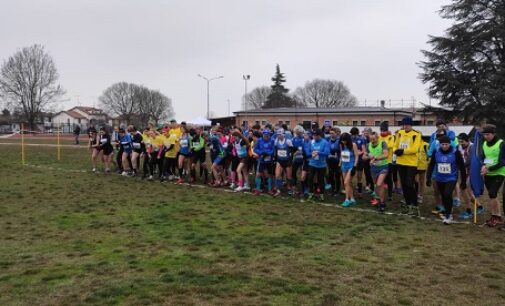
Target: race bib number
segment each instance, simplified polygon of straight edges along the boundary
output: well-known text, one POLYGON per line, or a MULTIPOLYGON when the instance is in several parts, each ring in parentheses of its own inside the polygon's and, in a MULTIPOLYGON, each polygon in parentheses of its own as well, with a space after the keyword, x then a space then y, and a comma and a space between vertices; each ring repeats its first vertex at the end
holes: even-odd
POLYGON ((350 162, 350 152, 348 151, 343 151, 341 156, 342 162, 350 162))
POLYGON ((408 142, 403 141, 405 142, 401 142, 399 146, 399 148, 404 150, 408 148, 409 146, 409 142, 407 141, 408 142))
POLYGON ((302 151, 302 147, 300 145, 297 150, 301 152, 302 151))
POLYGON ((134 142, 133 144, 133 148, 138 149, 142 148, 141 147, 141 143, 134 142))
POLYGON ((484 160, 484 164, 489 166, 490 165, 494 165, 495 163, 496 162, 492 159, 487 158, 485 159, 484 160))
POLYGON ((103 144, 107 143, 107 139, 105 138, 106 139, 101 139, 101 143, 103 144))
POLYGON ((196 147, 200 145, 200 143, 198 142, 193 142, 193 147, 196 147))
POLYGON ((265 156, 263 160, 266 162, 272 161, 271 160, 271 156, 265 156))
POLYGON ((188 142, 187 139, 184 139, 180 141, 181 148, 182 147, 186 147, 188 146, 188 142))
POLYGON ((336 159, 337 157, 337 155, 335 154, 332 155, 331 153, 329 156, 328 154, 328 158, 331 159, 336 159))
POLYGON ((287 157, 287 151, 285 150, 278 150, 277 153, 278 156, 281 157, 287 157))
POLYGON ((450 174, 452 172, 451 165, 452 164, 446 163, 439 163, 438 166, 437 171, 438 169, 438 173, 443 174, 450 174))

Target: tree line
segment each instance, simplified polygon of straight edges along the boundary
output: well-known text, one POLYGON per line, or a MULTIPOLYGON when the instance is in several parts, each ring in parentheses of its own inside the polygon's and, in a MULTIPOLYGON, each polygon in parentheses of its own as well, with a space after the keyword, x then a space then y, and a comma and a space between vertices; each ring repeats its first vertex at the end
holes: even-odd
POLYGON ((342 81, 323 79, 315 79, 311 81, 307 81, 303 87, 297 87, 291 95, 288 89, 282 84, 286 81, 285 76, 280 70, 280 66, 277 64, 275 74, 272 79, 273 83, 270 87, 266 86, 262 86, 255 88, 248 93, 244 95, 245 105, 246 110, 267 108, 290 107, 311 107, 322 108, 351 107, 356 105, 357 101, 356 97, 352 95, 348 87, 342 81))

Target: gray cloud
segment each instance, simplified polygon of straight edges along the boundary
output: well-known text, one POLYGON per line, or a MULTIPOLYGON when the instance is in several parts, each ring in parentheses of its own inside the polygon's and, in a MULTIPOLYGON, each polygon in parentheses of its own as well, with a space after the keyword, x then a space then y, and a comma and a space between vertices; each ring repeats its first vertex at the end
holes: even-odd
POLYGON ((178 119, 189 119, 206 113, 205 81, 195 76, 199 73, 210 77, 224 75, 224 79, 213 82, 211 88, 211 110, 218 115, 227 115, 227 99, 231 101, 231 110, 238 110, 244 89, 242 74, 251 74, 250 88, 269 84, 277 62, 287 77, 287 86, 293 90, 312 78, 330 78, 344 81, 359 100, 394 99, 415 97, 419 101, 427 101, 425 87, 417 78, 420 71, 415 62, 422 60, 420 49, 426 48, 428 34, 441 34, 448 24, 435 12, 449 0, 319 1, 286 0, 280 1, 219 1, 62 1, 23 1, 1 1, 0 22, 0 59, 5 59, 19 48, 36 43, 43 44, 54 57, 61 76, 60 81, 67 90, 70 101, 60 106, 67 107, 77 103, 77 95, 82 105, 93 105, 106 87, 117 81, 135 82, 160 90, 173 99, 178 119))

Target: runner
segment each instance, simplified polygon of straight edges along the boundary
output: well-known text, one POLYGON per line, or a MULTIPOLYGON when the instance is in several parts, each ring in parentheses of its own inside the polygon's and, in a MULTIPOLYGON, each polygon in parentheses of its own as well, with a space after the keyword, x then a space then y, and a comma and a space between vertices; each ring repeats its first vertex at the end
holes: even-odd
POLYGON ((190 129, 190 136, 192 137, 191 146, 192 161, 191 166, 191 182, 196 182, 196 166, 199 162, 200 166, 200 178, 203 171, 205 175, 205 185, 208 181, 208 175, 207 166, 205 162, 206 157, 205 146, 205 142, 203 137, 201 133, 201 129, 196 130, 194 129, 190 129))
MULTIPOLYGON (((441 195, 445 213, 444 214, 443 223, 447 225, 451 223, 453 219, 452 215, 453 201, 452 196, 455 187, 458 181, 458 168, 461 175, 461 181, 460 186, 462 190, 466 189, 467 176, 463 158, 460 152, 452 147, 450 138, 448 136, 439 137, 440 147, 435 153, 430 161, 427 172, 429 178, 434 174, 434 179, 437 183, 438 188, 441 195), (436 172, 433 171, 436 167, 436 172)), ((431 186, 431 180, 426 181, 427 186, 431 186)))
POLYGON ((358 151, 358 162, 356 170, 357 176, 358 192, 358 196, 362 196, 363 187, 362 180, 364 167, 364 163, 362 159, 362 155, 366 150, 366 144, 365 140, 362 136, 358 135, 360 134, 358 127, 353 127, 350 131, 353 143, 355 143, 357 147, 358 151))
POLYGON ((213 177, 213 181, 208 184, 213 187, 218 187, 224 185, 222 181, 223 163, 224 165, 225 152, 220 140, 223 131, 221 127, 218 126, 210 136, 210 142, 211 150, 210 148, 211 155, 212 169, 213 177))
POLYGON ((166 174, 168 180, 170 181, 178 178, 176 174, 177 162, 177 156, 179 149, 179 139, 176 133, 171 133, 171 129, 167 128, 164 133, 165 137, 163 144, 163 149, 165 153, 164 166, 164 171, 166 174))
POLYGON ((395 136, 390 133, 389 128, 389 124, 386 120, 380 124, 380 134, 379 141, 383 141, 387 144, 388 152, 388 173, 386 177, 386 183, 388 191, 388 200, 391 201, 393 192, 398 180, 397 175, 396 163, 393 164, 393 149, 395 141, 395 136))
POLYGON ((340 143, 340 129, 336 128, 330 128, 328 141, 330 152, 327 159, 328 169, 328 181, 331 186, 332 195, 335 196, 339 195, 341 191, 341 173, 339 165, 340 161, 339 159, 340 143))
POLYGON ((341 168, 343 176, 343 181, 345 189, 346 196, 345 200, 342 204, 343 207, 348 207, 352 205, 356 204, 353 193, 352 179, 355 175, 358 161, 359 152, 356 143, 353 142, 351 135, 347 133, 343 133, 340 140, 340 160, 341 168))
POLYGON ((121 147, 122 156, 121 157, 121 161, 123 169, 122 175, 125 176, 131 176, 130 159, 133 150, 132 146, 132 142, 131 135, 128 133, 122 128, 120 128, 118 133, 119 137, 119 143, 121 147))
POLYGON ((239 128, 236 128, 232 134, 235 140, 233 145, 238 159, 239 159, 239 163, 236 170, 238 178, 238 187, 234 191, 238 192, 248 190, 250 190, 249 183, 249 162, 250 146, 249 139, 244 136, 239 128))
POLYGON ((104 164, 105 169, 105 173, 110 173, 110 164, 113 157, 113 153, 114 153, 111 141, 111 137, 109 133, 107 131, 105 127, 101 127, 100 130, 100 136, 99 147, 102 152, 102 160, 104 164))
POLYGON ((370 135, 370 142, 367 147, 367 150, 363 158, 364 160, 369 162, 371 169, 371 173, 373 180, 376 185, 376 191, 379 201, 374 198, 371 202, 372 206, 377 206, 378 204, 379 211, 384 212, 386 208, 385 195, 384 183, 388 172, 388 159, 389 153, 387 144, 383 140, 379 141, 379 137, 377 133, 373 132, 370 135))
POLYGON ((145 152, 145 143, 144 145, 142 134, 132 125, 128 127, 128 132, 131 134, 132 138, 132 142, 133 150, 131 158, 131 161, 133 169, 133 176, 137 175, 138 171, 138 169, 140 166, 140 158, 142 153, 145 152))
POLYGON ((97 171, 97 160, 100 153, 100 149, 99 138, 97 134, 97 131, 93 128, 91 128, 90 127, 88 137, 89 135, 88 148, 91 154, 92 169, 92 173, 97 171))
MULTIPOLYGON (((466 133, 462 133, 458 135, 458 149, 463 157, 465 163, 465 167, 467 172, 467 186, 470 186, 470 172, 471 158, 470 153, 473 147, 473 143, 471 143, 469 137, 466 133)), ((472 188, 468 188, 462 192, 462 197, 464 201, 466 209, 461 213, 459 214, 459 218, 463 220, 468 220, 473 218, 473 204, 475 200, 475 197, 473 193, 472 188)), ((484 208, 480 203, 477 208, 477 214, 481 214, 484 212, 484 208)))
POLYGON ((253 151, 255 155, 258 159, 258 165, 255 182, 256 184, 256 189, 254 194, 257 195, 261 194, 262 178, 266 183, 268 193, 272 193, 272 185, 273 165, 274 145, 274 141, 271 137, 271 131, 268 127, 263 130, 263 137, 257 140, 253 151))
POLYGON ((274 143, 275 153, 275 161, 276 159, 275 168, 275 187, 276 185, 274 196, 280 196, 283 184, 283 178, 282 174, 285 173, 286 177, 287 185, 288 192, 290 192, 292 187, 292 160, 293 144, 291 140, 285 138, 285 132, 283 128, 278 128, 276 131, 277 137, 274 143))
POLYGON ((307 179, 309 171, 309 164, 312 157, 311 153, 312 131, 305 131, 304 136, 303 149, 304 161, 302 167, 301 183, 302 187, 302 197, 308 197, 309 193, 309 188, 307 183, 307 179))
MULTIPOLYGON (((484 126, 482 132, 484 139, 483 148, 483 154, 482 158, 484 165, 481 170, 481 174, 485 177, 485 184, 490 200, 490 209, 491 215, 490 219, 486 220, 486 225, 493 227, 503 222, 497 197, 500 189, 504 183, 505 177, 505 148, 503 140, 496 135, 496 126, 489 124, 484 126)), ((505 193, 502 191, 504 199, 503 205, 505 205, 505 193)))
POLYGON ((312 200, 314 196, 319 193, 319 197, 321 201, 324 201, 325 185, 325 171, 327 167, 327 158, 330 153, 330 149, 327 141, 323 138, 324 136, 323 131, 317 128, 314 132, 313 139, 311 143, 311 158, 309 162, 309 189, 310 191, 309 195, 308 200, 312 200), (317 177, 317 183, 314 182, 317 177))
MULTIPOLYGON (((303 194, 303 188, 301 191, 297 191, 297 180, 298 170, 302 170, 304 161, 303 145, 304 139, 304 130, 302 126, 298 125, 293 129, 294 136, 292 141, 294 150, 293 156, 292 169, 292 183, 291 181, 292 189, 292 196, 303 194)), ((301 177, 301 172, 300 175, 301 177)))
POLYGON ((417 193, 415 187, 415 179, 417 171, 417 167, 419 158, 418 157, 421 140, 421 133, 412 129, 413 121, 411 117, 405 117, 402 121, 403 129, 399 131, 398 136, 395 142, 394 151, 397 157, 396 162, 398 166, 398 170, 403 191, 403 195, 405 200, 405 205, 403 205, 403 213, 413 214, 415 210, 419 215, 419 211, 417 205, 417 193))
POLYGON ((181 125, 181 134, 179 142, 180 146, 178 160, 179 178, 176 184, 181 184, 185 182, 185 175, 187 171, 187 164, 189 160, 190 162, 191 157, 190 144, 192 140, 190 136, 186 127, 181 125))
POLYGON ((425 191, 426 173, 428 165, 428 160, 427 153, 429 144, 423 140, 421 142, 420 149, 418 157, 419 159, 417 168, 416 183, 416 189, 418 194, 417 198, 418 204, 423 204, 423 198, 425 191))

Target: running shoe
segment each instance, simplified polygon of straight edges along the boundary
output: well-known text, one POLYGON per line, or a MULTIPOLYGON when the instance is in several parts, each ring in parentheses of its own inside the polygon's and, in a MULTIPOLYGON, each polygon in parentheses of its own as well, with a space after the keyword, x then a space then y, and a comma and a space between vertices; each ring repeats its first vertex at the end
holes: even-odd
POLYGON ((238 186, 234 183, 230 184, 229 188, 232 189, 238 188, 236 187, 238 186))
POLYGON ((324 198, 325 200, 324 195, 325 194, 320 194, 319 196, 319 200, 322 202, 324 202, 324 198))
POLYGON ((310 192, 307 196, 307 201, 313 201, 314 197, 315 196, 311 193, 310 192))
POLYGON ((332 186, 330 185, 332 184, 325 184, 325 190, 330 190, 332 186))
POLYGON ((153 176, 151 174, 148 178, 149 181, 152 181, 153 180, 153 176))
POLYGON ((353 205, 357 204, 356 200, 353 198, 351 198, 350 201, 352 205, 353 205))
POLYGON ((262 192, 259 190, 255 190, 253 193, 254 196, 258 196, 261 195, 262 192))
POLYGON ((277 196, 281 195, 281 191, 280 190, 276 190, 273 195, 275 197, 279 197, 277 196))
POLYGON ((485 210, 483 206, 478 206, 477 209, 477 215, 479 215, 483 213, 484 213, 485 210))
POLYGON ((184 183, 184 179, 183 178, 179 178, 176 183, 178 185, 183 184, 184 183))
POLYGON ((276 189, 273 189, 268 192, 268 194, 272 195, 270 196, 275 196, 276 192, 277 192, 276 189))
POLYGON ((379 204, 379 211, 381 212, 385 212, 386 208, 386 204, 383 202, 379 204))
POLYGON ((246 184, 242 187, 244 191, 246 191, 250 190, 250 186, 247 184, 246 184))
POLYGON ((235 188, 234 191, 235 192, 239 192, 244 191, 244 187, 243 186, 239 186, 235 188))
POLYGON ((502 220, 503 219, 499 216, 492 215, 489 219, 485 221, 485 224, 490 227, 494 227, 499 224, 503 223, 502 220))
POLYGON ((287 193, 289 196, 293 196, 295 193, 293 189, 291 189, 287 191, 287 193))
POLYGON ((97 170, 98 169, 94 168, 93 167, 92 172, 96 172, 97 170))
POLYGON ((351 204, 352 206, 352 202, 349 200, 345 200, 341 205, 342 207, 346 207, 346 208, 350 206, 351 204))
POLYGON ((120 174, 123 176, 128 176, 128 172, 124 171, 120 174))
POLYGON ((442 222, 444 223, 442 224, 449 225, 451 224, 453 219, 451 214, 449 217, 444 217, 442 222))
POLYGON ((468 212, 465 209, 465 211, 459 214, 458 218, 462 220, 468 220, 472 218, 473 216, 473 214, 468 212))
POLYGON ((371 205, 375 207, 375 206, 379 205, 379 200, 378 200, 374 198, 374 200, 373 198, 370 202, 371 205))
POLYGON ((461 201, 460 199, 456 197, 457 198, 453 198, 453 206, 455 207, 459 207, 461 205, 461 201))

